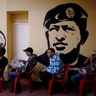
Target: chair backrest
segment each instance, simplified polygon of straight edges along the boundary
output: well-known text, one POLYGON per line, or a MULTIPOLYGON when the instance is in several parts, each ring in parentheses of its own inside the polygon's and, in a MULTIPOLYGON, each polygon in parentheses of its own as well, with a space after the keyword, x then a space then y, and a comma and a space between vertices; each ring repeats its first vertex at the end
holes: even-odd
POLYGON ((26 73, 31 74, 32 74, 32 73, 34 69, 33 67, 29 72, 26 73))
POLYGON ((0 68, 0 73, 2 73, 2 75, 5 69, 5 66, 4 68, 0 68))
POLYGON ((70 68, 70 64, 64 64, 65 72, 65 74, 67 74, 70 68))
POLYGON ((86 82, 90 82, 96 80, 96 73, 94 72, 89 72, 91 73, 86 73, 84 76, 83 80, 86 82))

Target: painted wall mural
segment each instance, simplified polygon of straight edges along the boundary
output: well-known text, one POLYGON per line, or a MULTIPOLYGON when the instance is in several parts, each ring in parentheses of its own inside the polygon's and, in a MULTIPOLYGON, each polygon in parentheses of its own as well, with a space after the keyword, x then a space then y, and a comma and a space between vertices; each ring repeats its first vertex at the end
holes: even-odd
POLYGON ((6 45, 6 38, 2 31, 0 31, 0 47, 5 47, 6 45))
MULTIPOLYGON (((66 4, 62 4, 55 7, 49 10, 46 14, 43 25, 48 30, 45 32, 48 48, 51 47, 55 49, 57 53, 59 53, 61 58, 64 63, 70 63, 71 67, 73 68, 84 67, 83 61, 87 58, 81 54, 80 53, 80 47, 85 43, 87 39, 89 34, 88 33, 87 28, 86 30, 88 14, 87 13, 81 6, 74 3, 68 3, 66 4)), ((46 52, 45 53, 40 55, 38 61, 47 66, 49 65, 49 61, 46 52)))

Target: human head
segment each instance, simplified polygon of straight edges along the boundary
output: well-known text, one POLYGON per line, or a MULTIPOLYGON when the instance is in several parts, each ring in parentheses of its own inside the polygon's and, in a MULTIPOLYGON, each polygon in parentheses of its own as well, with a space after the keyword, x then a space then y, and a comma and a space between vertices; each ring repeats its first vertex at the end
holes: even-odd
POLYGON ((0 56, 4 56, 5 52, 6 54, 6 49, 4 47, 0 47, 0 56))
POLYGON ((28 47, 22 51, 26 52, 27 56, 29 56, 33 54, 33 49, 30 47, 28 47))
POLYGON ((53 48, 49 48, 47 51, 47 55, 49 58, 53 56, 55 54, 55 50, 53 48))
POLYGON ((96 53, 92 54, 93 58, 94 59, 96 59, 96 53))
POLYGON ((46 35, 48 45, 48 49, 50 47, 55 48, 58 53, 62 53, 66 54, 72 51, 73 50, 78 48, 78 52, 76 53, 79 53, 80 46, 82 43, 82 46, 85 42, 88 36, 88 32, 86 31, 87 21, 88 14, 87 13, 82 7, 76 4, 72 3, 68 3, 66 4, 62 4, 55 7, 48 11, 45 17, 44 23, 43 25, 47 28, 48 32, 47 30, 46 35))

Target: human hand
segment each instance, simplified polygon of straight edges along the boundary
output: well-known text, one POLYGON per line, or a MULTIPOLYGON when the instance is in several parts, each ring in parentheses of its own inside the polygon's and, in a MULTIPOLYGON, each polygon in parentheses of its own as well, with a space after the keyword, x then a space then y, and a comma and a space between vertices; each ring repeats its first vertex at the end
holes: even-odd
POLYGON ((16 69, 16 66, 12 66, 12 69, 16 69))
POLYGON ((19 59, 19 62, 23 62, 24 60, 23 59, 19 59))
POLYGON ((47 70, 46 69, 42 69, 41 72, 46 72, 47 70))
POLYGON ((92 71, 95 71, 95 69, 96 68, 92 67, 92 71))
POLYGON ((12 67, 9 63, 8 68, 12 68, 12 67))

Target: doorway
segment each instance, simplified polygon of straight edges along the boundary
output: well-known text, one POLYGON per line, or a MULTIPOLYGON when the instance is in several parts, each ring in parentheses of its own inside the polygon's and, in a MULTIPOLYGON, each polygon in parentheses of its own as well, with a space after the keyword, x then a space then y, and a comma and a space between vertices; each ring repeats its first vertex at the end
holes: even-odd
POLYGON ((9 47, 7 47, 9 63, 14 57, 17 57, 21 59, 26 59, 27 57, 25 53, 23 51, 25 48, 29 46, 29 30, 28 15, 28 11, 15 11, 17 12, 12 11, 11 12, 7 12, 7 27, 8 25, 7 30, 7 34, 8 32, 7 37, 7 45, 9 47))
POLYGON ((13 50, 14 56, 19 57, 17 58, 25 59, 26 61, 27 57, 26 54, 22 51, 29 46, 29 27, 28 23, 13 23, 13 50))

